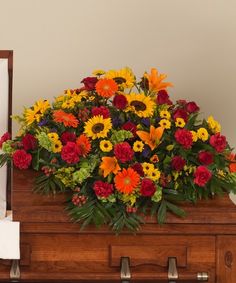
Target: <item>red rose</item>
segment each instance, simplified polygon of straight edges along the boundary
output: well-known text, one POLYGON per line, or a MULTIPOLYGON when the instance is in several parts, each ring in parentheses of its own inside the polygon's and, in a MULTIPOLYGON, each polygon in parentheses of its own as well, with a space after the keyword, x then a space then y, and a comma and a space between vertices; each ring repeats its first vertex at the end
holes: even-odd
POLYGON ((194 102, 189 102, 186 104, 186 108, 187 112, 191 113, 198 112, 200 109, 196 103, 194 102))
POLYGON ((2 144, 8 140, 12 139, 11 138, 11 137, 10 133, 6 132, 7 133, 4 133, 2 137, 0 139, 0 150, 2 148, 2 144))
POLYGON ((85 78, 80 82, 84 84, 84 86, 85 90, 92 91, 90 90, 95 90, 95 86, 98 80, 97 77, 87 77, 85 78))
POLYGON ((153 196, 156 191, 156 189, 155 185, 153 181, 147 178, 143 178, 142 182, 141 183, 141 187, 140 192, 142 196, 149 197, 153 196))
POLYGON ((211 171, 210 171, 204 166, 198 166, 194 174, 194 183, 201 187, 205 186, 207 182, 211 179, 212 175, 211 171))
POLYGON ((30 134, 26 134, 22 139, 23 148, 27 151, 28 150, 34 150, 37 146, 37 142, 36 138, 32 135, 30 134))
POLYGON ((178 99, 180 100, 177 100, 177 103, 180 105, 185 106, 187 103, 187 101, 182 99, 178 99))
POLYGON ((110 113, 108 108, 104 106, 99 106, 101 107, 93 107, 92 110, 92 115, 95 116, 99 115, 103 116, 104 120, 105 119, 110 117, 110 113))
POLYGON ((63 145, 64 145, 68 144, 66 143, 70 141, 71 142, 75 142, 76 140, 76 135, 75 133, 66 131, 67 132, 63 132, 61 136, 61 140, 63 145))
POLYGON ((175 110, 173 114, 173 118, 176 120, 177 118, 181 118, 184 119, 185 122, 187 122, 188 118, 188 114, 184 109, 180 108, 179 108, 175 110))
POLYGON ((122 129, 128 131, 132 132, 132 133, 134 137, 136 136, 137 126, 133 123, 129 121, 127 122, 124 124, 123 123, 122 129))
POLYGON ((64 146, 63 147, 61 153, 61 158, 65 161, 70 164, 79 162, 79 157, 80 153, 81 153, 79 148, 77 144, 73 142, 66 142, 68 143, 64 146))
POLYGON ((113 193, 113 185, 106 182, 98 181, 96 181, 93 186, 93 188, 95 192, 95 194, 99 197, 107 198, 108 197, 113 193))
POLYGON ((128 142, 124 142, 122 143, 116 144, 114 148, 114 153, 117 159, 123 163, 127 162, 128 161, 132 160, 133 156, 134 156, 134 152, 128 142))
POLYGON ((225 148, 227 143, 226 142, 226 137, 222 135, 219 134, 221 133, 216 133, 216 134, 211 136, 210 139, 210 144, 215 148, 217 152, 222 152, 225 148))
POLYGON ((121 110, 125 108, 127 106, 128 102, 125 96, 123 95, 118 94, 117 96, 116 94, 113 100, 113 104, 115 108, 116 106, 116 108, 121 110))
POLYGON ((214 157, 212 153, 207 151, 202 151, 198 154, 198 158, 199 162, 205 165, 209 165, 213 163, 214 157))
POLYGON ((16 150, 13 154, 13 162, 15 166, 16 167, 20 169, 28 169, 29 165, 30 166, 32 158, 31 154, 27 153, 25 150, 21 149, 22 150, 16 150))
POLYGON ((192 138, 192 133, 189 131, 185 129, 178 129, 175 133, 175 137, 176 141, 180 144, 186 149, 190 149, 192 145, 193 141, 192 138))
POLYGON ((157 95, 157 104, 161 105, 164 104, 172 105, 172 103, 170 99, 169 101, 169 96, 167 92, 165 91, 167 90, 160 90, 157 95))
POLYGON ((175 170, 177 171, 181 171, 184 167, 186 165, 186 161, 180 156, 174 156, 172 159, 171 163, 171 167, 175 170))
POLYGON ((131 168, 136 171, 139 175, 143 177, 144 175, 144 173, 142 165, 140 163, 136 163, 132 165, 131 168))

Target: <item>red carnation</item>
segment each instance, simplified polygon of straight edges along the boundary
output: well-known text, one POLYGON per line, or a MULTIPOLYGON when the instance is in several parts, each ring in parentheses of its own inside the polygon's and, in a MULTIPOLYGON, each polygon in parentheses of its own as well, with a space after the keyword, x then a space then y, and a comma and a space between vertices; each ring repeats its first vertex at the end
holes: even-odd
POLYGON ((95 86, 98 80, 96 77, 87 77, 85 78, 80 82, 84 84, 84 86, 85 90, 92 91, 90 90, 95 90, 95 86))
POLYGON ((97 197, 107 198, 108 197, 113 193, 113 185, 106 182, 98 181, 96 181, 93 186, 93 188, 97 197))
POLYGON ((6 132, 7 133, 4 133, 2 137, 0 139, 0 150, 2 148, 2 144, 8 140, 12 139, 11 138, 11 137, 10 133, 6 132))
POLYGON ((14 151, 12 158, 13 156, 13 162, 15 166, 16 167, 20 169, 28 169, 29 165, 30 166, 32 158, 31 154, 27 153, 25 150, 21 149, 14 151))
POLYGON ((123 95, 118 94, 117 96, 116 94, 113 100, 113 104, 115 108, 116 106, 116 108, 121 110, 125 108, 127 106, 128 102, 125 96, 123 95))
POLYGON ((136 171, 139 175, 143 177, 144 175, 144 173, 142 165, 140 163, 136 163, 132 165, 131 168, 136 171))
POLYGON ((76 135, 75 133, 66 131, 67 132, 63 132, 61 136, 61 140, 63 145, 64 145, 68 144, 66 143, 70 141, 71 142, 75 142, 76 140, 76 135))
POLYGON ((212 153, 207 151, 202 151, 198 154, 198 158, 199 162, 205 165, 209 165, 213 163, 214 157, 212 153))
POLYGON ((34 150, 37 146, 37 141, 35 137, 31 134, 26 134, 22 139, 23 148, 27 151, 28 150, 34 150))
POLYGON ((180 156, 174 156, 172 159, 171 163, 171 167, 175 170, 177 171, 181 171, 184 167, 186 165, 186 161, 180 156))
POLYGON ((123 163, 127 162, 128 161, 132 160, 134 153, 134 152, 128 142, 124 142, 122 143, 116 144, 114 148, 114 153, 117 159, 123 163))
POLYGON ((157 95, 157 104, 161 105, 164 104, 172 105, 172 103, 167 92, 165 91, 167 90, 160 90, 157 95))
POLYGON ((221 133, 216 133, 216 134, 211 136, 210 139, 210 144, 215 148, 217 152, 222 152, 225 148, 227 143, 226 142, 226 137, 222 135, 219 134, 221 133))
POLYGON ((149 197, 153 196, 156 191, 156 189, 155 185, 153 181, 147 178, 143 178, 142 182, 141 183, 141 187, 140 192, 142 196, 149 197))
POLYGON ((192 138, 192 133, 189 131, 185 129, 178 129, 175 133, 175 137, 176 141, 180 144, 186 149, 190 149, 192 145, 193 141, 192 138))
POLYGON ((194 174, 194 183, 201 187, 205 186, 207 182, 211 179, 212 175, 211 171, 210 171, 204 166, 198 166, 194 174))
POLYGON ((133 123, 129 121, 127 122, 124 124, 123 123, 122 129, 128 131, 132 132, 132 133, 134 137, 136 136, 137 126, 133 123))
POLYGON ((61 153, 61 158, 65 161, 70 164, 79 162, 79 157, 80 153, 81 153, 79 148, 77 144, 73 142, 66 142, 68 143, 64 146, 63 147, 61 153))
POLYGON ((105 119, 110 117, 110 113, 108 108, 104 106, 99 106, 101 107, 93 107, 92 110, 92 115, 95 116, 99 115, 103 116, 104 120, 105 119))
POLYGON ((192 113, 198 112, 200 109, 196 103, 192 101, 193 102, 189 102, 186 104, 186 108, 187 112, 192 113))
POLYGON ((177 118, 181 118, 184 119, 185 122, 187 122, 188 118, 188 114, 184 109, 180 108, 179 108, 175 110, 173 114, 173 118, 176 120, 177 118))

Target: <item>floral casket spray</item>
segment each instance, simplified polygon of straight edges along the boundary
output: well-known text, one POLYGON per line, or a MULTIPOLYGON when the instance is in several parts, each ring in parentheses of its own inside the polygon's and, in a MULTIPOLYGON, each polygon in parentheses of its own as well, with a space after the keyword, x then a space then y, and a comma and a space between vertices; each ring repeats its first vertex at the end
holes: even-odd
POLYGON ((145 221, 145 215, 150 215, 156 218, 159 223, 164 223, 167 210, 183 218, 185 213, 180 204, 184 201, 196 203, 198 199, 209 199, 216 195, 221 195, 225 192, 236 192, 236 159, 225 137, 221 132, 221 125, 211 116, 204 120, 199 119, 199 107, 194 101, 178 100, 175 104, 170 98, 166 89, 173 84, 164 81, 166 76, 153 69, 138 81, 130 68, 106 71, 100 70, 93 72, 93 76, 84 78, 81 82, 83 86, 77 89, 67 90, 50 104, 49 100, 39 100, 32 107, 25 109, 23 115, 13 117, 22 124, 19 133, 13 140, 7 132, 1 137, 0 146, 3 152, 0 156, 0 166, 10 162, 17 168, 24 170, 30 168, 40 172, 35 182, 35 192, 47 194, 68 193, 70 197, 67 204, 67 210, 74 220, 82 223, 82 228, 89 224, 101 225, 105 224, 110 225, 115 232, 120 232, 124 227, 136 232, 145 221))

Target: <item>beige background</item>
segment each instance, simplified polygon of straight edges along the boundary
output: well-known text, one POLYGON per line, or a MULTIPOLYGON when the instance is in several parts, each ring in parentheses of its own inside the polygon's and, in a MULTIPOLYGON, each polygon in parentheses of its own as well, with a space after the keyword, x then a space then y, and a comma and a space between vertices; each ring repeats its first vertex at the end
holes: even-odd
POLYGON ((93 69, 102 68, 106 69, 122 67, 128 65, 139 75, 144 71, 156 66, 161 72, 167 73, 175 86, 171 91, 171 99, 184 98, 188 100, 195 100, 201 107, 204 116, 211 114, 222 123, 223 133, 227 135, 230 144, 235 147, 236 143, 235 109, 236 105, 236 86, 235 82, 236 72, 236 0, 103 0, 0 0, 0 49, 14 49, 14 94, 13 113, 21 113, 23 105, 28 106, 38 99, 52 97, 58 94, 65 89, 79 87, 81 78, 91 73, 93 69))

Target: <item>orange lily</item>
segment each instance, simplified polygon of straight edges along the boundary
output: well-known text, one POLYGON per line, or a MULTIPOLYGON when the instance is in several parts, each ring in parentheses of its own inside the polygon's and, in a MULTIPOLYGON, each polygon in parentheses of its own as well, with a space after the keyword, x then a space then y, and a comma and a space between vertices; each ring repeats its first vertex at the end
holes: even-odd
POLYGON ((150 145, 148 146, 152 149, 150 150, 154 150, 160 142, 160 140, 163 134, 165 128, 161 127, 156 128, 153 126, 150 127, 150 132, 142 131, 137 131, 136 133, 143 142, 145 142, 145 144, 150 145))
POLYGON ((167 87, 169 87, 173 86, 173 84, 169 82, 163 82, 163 80, 168 76, 164 74, 158 74, 158 73, 157 69, 153 68, 152 69, 150 74, 144 74, 144 78, 145 76, 147 78, 149 83, 149 87, 150 91, 158 92, 158 91, 162 90, 166 90, 167 87))
POLYGON ((120 169, 121 169, 116 158, 117 157, 102 157, 102 162, 100 166, 100 170, 101 168, 103 171, 103 176, 106 177, 111 173, 117 174, 120 169))

